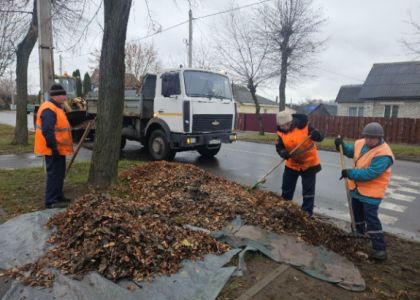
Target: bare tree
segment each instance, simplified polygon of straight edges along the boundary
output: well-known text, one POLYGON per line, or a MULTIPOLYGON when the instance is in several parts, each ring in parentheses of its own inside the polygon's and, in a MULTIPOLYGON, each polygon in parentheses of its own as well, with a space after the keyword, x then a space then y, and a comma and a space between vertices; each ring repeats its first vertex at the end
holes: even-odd
POLYGON ((93 184, 101 188, 107 188, 116 180, 121 138, 123 105, 124 105, 124 82, 125 68, 124 55, 127 26, 132 0, 104 0, 104 31, 100 62, 99 85, 99 95, 98 112, 96 122, 96 132, 95 141, 89 175, 89 183, 93 184))
POLYGON ((304 71, 313 60, 315 54, 321 50, 324 42, 320 37, 319 31, 325 20, 322 16, 320 11, 313 8, 313 0, 279 0, 273 5, 265 5, 260 11, 260 17, 264 25, 261 31, 261 36, 264 40, 268 40, 270 45, 270 56, 273 66, 275 67, 274 74, 280 77, 279 88, 279 111, 285 110, 286 96, 286 84, 289 76, 293 75, 297 76, 302 75, 304 71))
POLYGON ((243 84, 245 84, 250 92, 256 108, 256 115, 259 125, 259 131, 260 135, 264 135, 264 128, 262 118, 260 114, 260 105, 256 93, 258 86, 266 80, 272 77, 268 67, 268 44, 261 44, 257 37, 258 33, 254 30, 255 18, 243 12, 240 13, 236 11, 231 13, 228 17, 225 24, 224 29, 218 32, 218 38, 216 38, 216 48, 219 58, 219 65, 223 66, 236 80, 243 84))
MULTIPOLYGON (((20 27, 26 29, 16 40, 20 41, 16 50, 16 87, 17 91, 16 108, 16 124, 13 144, 27 144, 28 139, 27 120, 27 116, 26 109, 28 93, 27 80, 27 72, 29 59, 34 46, 37 40, 38 32, 37 9, 37 0, 8 0, 16 7, 27 10, 28 6, 32 5, 31 13, 27 14, 29 17, 22 17, 20 20, 20 27)), ((76 28, 83 27, 84 21, 84 16, 87 0, 54 0, 52 3, 52 15, 54 32, 58 38, 61 33, 71 40, 71 36, 79 32, 76 28)), ((23 13, 17 10, 16 14, 20 15, 23 13)))
POLYGON ((16 88, 17 92, 16 103, 16 123, 14 137, 12 144, 26 145, 28 141, 27 114, 26 107, 27 103, 28 91, 27 72, 30 54, 37 40, 38 32, 37 9, 37 2, 34 0, 33 5, 31 19, 28 30, 23 38, 17 47, 16 54, 16 88))
POLYGON ((139 80, 148 72, 157 72, 161 69, 161 64, 158 58, 158 54, 153 44, 140 43, 139 41, 131 41, 126 44, 125 49, 125 63, 127 72, 132 73, 139 80))
POLYGON ((410 15, 410 20, 407 22, 410 24, 412 32, 409 38, 405 38, 401 41, 410 54, 416 57, 419 57, 420 53, 420 24, 416 22, 413 18, 411 14, 410 15))
POLYGON ((5 71, 15 59, 15 55, 14 40, 18 34, 19 28, 19 20, 16 15, 8 12, 12 7, 11 2, 6 1, 0 5, 0 78, 3 77, 5 71))
POLYGON ((201 41, 201 43, 197 44, 196 42, 196 46, 194 52, 194 58, 193 65, 198 68, 208 70, 214 69, 216 68, 215 63, 215 55, 211 48, 208 47, 208 41, 201 41))

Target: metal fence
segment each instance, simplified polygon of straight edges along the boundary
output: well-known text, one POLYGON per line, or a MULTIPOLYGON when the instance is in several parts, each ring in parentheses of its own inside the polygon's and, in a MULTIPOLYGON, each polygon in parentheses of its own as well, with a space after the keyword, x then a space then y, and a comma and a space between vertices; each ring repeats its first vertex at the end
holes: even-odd
MULTIPOLYGON (((386 141, 393 143, 420 144, 420 119, 403 118, 359 117, 329 116, 310 116, 309 121, 312 126, 321 130, 329 137, 335 137, 340 134, 342 137, 354 139, 360 138, 363 127, 370 122, 379 122, 384 128, 386 141)), ((239 113, 237 117, 236 129, 246 131, 258 131, 258 123, 255 114, 247 114, 239 113)), ((265 131, 273 133, 276 132, 276 114, 262 114, 265 131)))

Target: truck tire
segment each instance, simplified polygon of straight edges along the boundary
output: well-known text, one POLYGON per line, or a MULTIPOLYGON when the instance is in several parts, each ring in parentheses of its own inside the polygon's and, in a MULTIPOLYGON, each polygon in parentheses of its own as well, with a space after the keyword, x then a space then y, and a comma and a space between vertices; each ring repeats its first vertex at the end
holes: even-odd
POLYGON ((170 149, 169 141, 168 140, 166 135, 162 130, 158 129, 152 132, 148 140, 148 150, 150 154, 154 160, 173 160, 175 156, 176 152, 175 151, 170 149))
POLYGON ((203 146, 197 149, 201 156, 205 158, 210 158, 215 156, 220 151, 221 147, 221 145, 220 145, 216 148, 207 148, 207 146, 203 146))
POLYGON ((125 148, 127 140, 126 137, 122 136, 121 139, 120 150, 123 150, 125 148))

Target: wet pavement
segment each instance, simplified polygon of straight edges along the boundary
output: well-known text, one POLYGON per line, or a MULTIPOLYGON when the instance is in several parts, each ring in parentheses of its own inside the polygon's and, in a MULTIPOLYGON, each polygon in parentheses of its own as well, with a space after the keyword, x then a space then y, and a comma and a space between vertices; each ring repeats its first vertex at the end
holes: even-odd
MULTIPOLYGON (((239 142, 223 145, 221 150, 215 158, 206 160, 200 157, 197 152, 192 151, 177 153, 175 161, 194 164, 216 175, 250 186, 263 175, 277 162, 279 158, 273 145, 244 142, 239 142)), ((380 217, 384 226, 385 230, 420 240, 420 163, 397 161, 393 166, 391 182, 385 198, 380 207, 380 217)), ((317 176, 315 212, 343 220, 350 220, 343 182, 338 180, 340 173, 339 156, 336 152, 319 151, 322 166, 322 170, 317 176)), ((6 155, 0 156, 0 169, 42 166, 42 159, 31 154, 22 154, 20 155, 6 155)), ((151 160, 148 155, 137 142, 129 142, 121 154, 121 159, 138 160, 151 160)), ((283 165, 272 174, 261 188, 269 190, 280 194, 283 165)), ((78 155, 77 161, 85 161, 90 159, 91 151, 83 148, 78 155)), ((302 197, 301 181, 299 179, 295 194, 295 200, 300 204, 302 197)), ((4 115, 0 111, 0 124, 4 115)), ((351 161, 347 159, 347 166, 351 166, 351 161)))
MULTIPOLYGON (((13 126, 15 126, 16 118, 16 116, 15 111, 0 111, 0 122, 1 124, 5 124, 13 126)), ((33 131, 34 131, 34 126, 33 115, 32 113, 27 115, 28 121, 28 130, 33 131)))
MULTIPOLYGON (((202 159, 196 151, 177 153, 174 161, 194 164, 216 175, 250 186, 278 161, 278 157, 272 145, 243 142, 237 142, 230 145, 223 145, 221 150, 215 158, 209 159, 202 159)), ((397 161, 393 168, 393 173, 390 185, 386 197, 380 207, 380 217, 386 230, 395 233, 420 240, 420 190, 420 164, 406 161, 397 161)), ((319 151, 322 166, 322 170, 317 176, 315 212, 340 219, 349 221, 348 207, 343 182, 338 180, 340 174, 339 157, 337 153, 324 151, 319 151)), ((0 169, 19 167, 27 167, 42 166, 42 159, 31 154, 23 154, 21 155, 6 155, 0 156, 0 169)), ((121 159, 149 161, 150 157, 137 142, 128 142, 126 147, 121 154, 121 159)), ((272 191, 281 194, 282 165, 268 179, 260 188, 272 191)), ((82 149, 77 159, 79 161, 85 161, 90 159, 91 151, 87 149, 82 149)), ((299 179, 294 198, 300 204, 302 197, 301 183, 299 179)), ((346 164, 350 166, 350 159, 346 164)))

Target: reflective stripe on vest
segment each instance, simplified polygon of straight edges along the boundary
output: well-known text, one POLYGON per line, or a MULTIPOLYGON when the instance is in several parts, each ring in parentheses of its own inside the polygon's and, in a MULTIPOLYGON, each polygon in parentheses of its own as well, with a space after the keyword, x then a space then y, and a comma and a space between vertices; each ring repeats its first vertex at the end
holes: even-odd
MULTIPOLYGON (((298 149, 295 152, 286 162, 286 166, 292 169, 299 171, 304 171, 311 167, 318 166, 320 162, 317 151, 317 148, 313 141, 309 139, 298 149)), ((291 131, 286 133, 279 131, 277 133, 282 140, 286 150, 289 152, 300 143, 305 140, 309 133, 308 125, 301 129, 295 128, 291 131)))
POLYGON ((71 132, 71 128, 65 113, 64 110, 58 107, 50 101, 45 101, 40 107, 37 113, 35 131, 35 140, 34 151, 36 155, 52 155, 52 150, 48 147, 44 136, 42 133, 42 124, 41 115, 45 109, 49 109, 55 113, 56 117, 56 122, 54 130, 57 147, 57 149, 60 155, 71 155, 73 152, 73 145, 71 132))
MULTIPOLYGON (((385 195, 386 188, 389 184, 391 175, 391 167, 390 167, 378 177, 369 181, 360 181, 348 180, 348 186, 350 190, 357 190, 361 195, 373 198, 382 199, 385 195)), ((382 156, 387 156, 391 157, 393 162, 395 161, 392 151, 387 143, 384 143, 378 146, 368 150, 366 153, 362 154, 362 149, 365 144, 365 139, 360 139, 355 142, 354 149, 353 168, 360 169, 364 169, 369 168, 371 162, 375 157, 382 156)))

